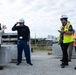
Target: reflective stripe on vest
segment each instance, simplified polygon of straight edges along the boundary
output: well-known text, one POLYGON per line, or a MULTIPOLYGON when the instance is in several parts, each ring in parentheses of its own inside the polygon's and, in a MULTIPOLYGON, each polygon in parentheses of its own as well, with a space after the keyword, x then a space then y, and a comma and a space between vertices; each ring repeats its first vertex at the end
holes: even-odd
MULTIPOLYGON (((63 43, 68 43, 73 42, 73 34, 70 34, 64 33, 64 38, 63 43)), ((64 29, 65 32, 68 32, 69 31, 70 23, 67 23, 67 24, 64 29)))

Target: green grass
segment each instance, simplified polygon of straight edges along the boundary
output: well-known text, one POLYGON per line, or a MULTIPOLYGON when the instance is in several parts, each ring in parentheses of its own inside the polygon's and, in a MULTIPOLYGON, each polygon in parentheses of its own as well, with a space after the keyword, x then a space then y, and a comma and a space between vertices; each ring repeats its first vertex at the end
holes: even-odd
POLYGON ((32 47, 34 51, 51 51, 53 50, 49 48, 37 47, 32 47))

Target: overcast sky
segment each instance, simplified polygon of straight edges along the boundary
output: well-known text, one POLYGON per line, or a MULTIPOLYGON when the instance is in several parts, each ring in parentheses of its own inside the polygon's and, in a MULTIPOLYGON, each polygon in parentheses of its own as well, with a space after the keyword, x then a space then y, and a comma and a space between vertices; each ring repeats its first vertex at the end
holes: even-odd
POLYGON ((66 14, 68 16, 69 20, 73 26, 73 27, 76 31, 76 0, 0 0, 0 22, 5 25, 7 25, 7 30, 4 32, 11 32, 11 29, 14 24, 21 18, 24 18, 25 20, 26 25, 28 25, 31 31, 31 37, 35 37, 35 33, 37 37, 47 37, 48 35, 52 35, 57 36, 58 34, 57 30, 58 30, 61 24, 60 20, 60 16, 63 14, 66 14))

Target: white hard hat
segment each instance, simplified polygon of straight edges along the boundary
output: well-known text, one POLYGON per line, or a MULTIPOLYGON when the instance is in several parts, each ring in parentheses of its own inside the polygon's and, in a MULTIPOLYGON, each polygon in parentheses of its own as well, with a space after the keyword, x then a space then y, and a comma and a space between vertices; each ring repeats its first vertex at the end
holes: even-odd
POLYGON ((62 14, 61 19, 65 18, 68 19, 67 15, 63 15, 62 14))
POLYGON ((22 17, 19 21, 20 23, 24 23, 25 22, 23 18, 22 17))

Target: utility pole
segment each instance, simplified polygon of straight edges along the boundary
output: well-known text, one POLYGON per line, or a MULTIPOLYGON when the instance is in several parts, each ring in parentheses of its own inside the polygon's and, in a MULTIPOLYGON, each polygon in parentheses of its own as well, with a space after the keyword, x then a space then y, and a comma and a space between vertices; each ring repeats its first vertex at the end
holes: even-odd
POLYGON ((0 31, 1 29, 1 22, 0 24, 0 31))
POLYGON ((36 44, 36 32, 35 34, 35 46, 36 44))

